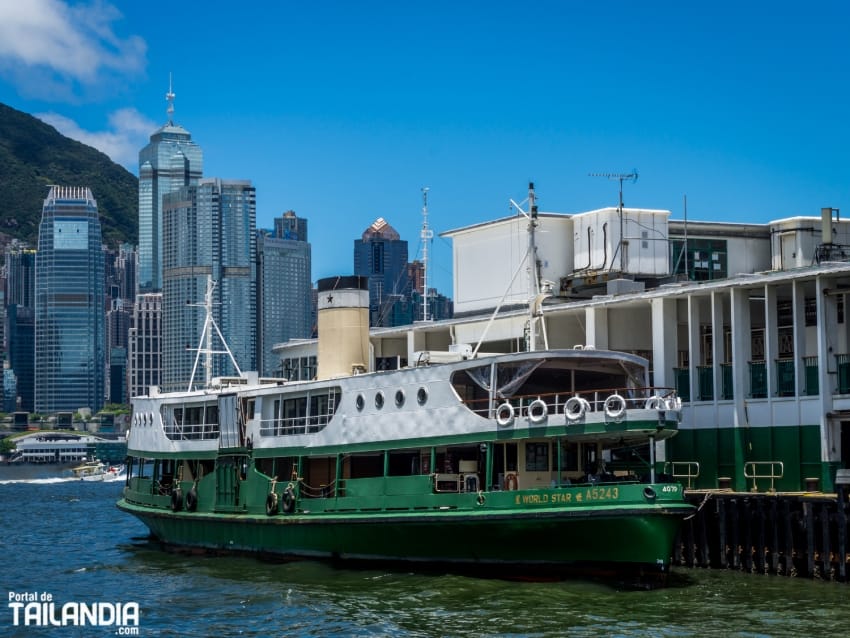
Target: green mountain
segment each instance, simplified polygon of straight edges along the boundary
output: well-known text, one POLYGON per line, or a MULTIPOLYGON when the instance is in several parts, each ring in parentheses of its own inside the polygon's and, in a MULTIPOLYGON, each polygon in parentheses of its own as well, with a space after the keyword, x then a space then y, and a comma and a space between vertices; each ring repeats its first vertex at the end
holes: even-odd
POLYGON ((0 238, 0 244, 6 244, 10 238, 18 238, 37 248, 38 232, 44 198, 48 195, 50 185, 89 187, 97 201, 105 243, 113 248, 119 241, 137 242, 138 218, 138 178, 98 150, 61 135, 53 127, 30 115, 16 110, 0 103, 0 191, 3 203, 0 208, 0 238))

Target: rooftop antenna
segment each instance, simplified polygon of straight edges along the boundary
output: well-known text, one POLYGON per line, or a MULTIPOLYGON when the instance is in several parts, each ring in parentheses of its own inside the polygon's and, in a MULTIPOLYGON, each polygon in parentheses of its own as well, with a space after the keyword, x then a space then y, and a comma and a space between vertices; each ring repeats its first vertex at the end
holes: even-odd
POLYGON ((615 256, 619 253, 620 261, 620 272, 625 273, 625 254, 623 248, 624 238, 623 201, 623 182, 630 179, 634 184, 638 177, 638 173, 635 168, 631 173, 626 174, 606 173, 590 173, 589 176, 594 177, 603 177, 612 180, 619 180, 619 195, 618 214, 620 231, 617 249, 612 257, 612 269, 615 256))
POLYGON ((213 292, 217 283, 208 275, 204 304, 192 304, 187 302, 188 306, 205 308, 205 320, 194 363, 187 391, 192 391, 199 360, 201 354, 205 355, 204 365, 205 371, 205 389, 212 386, 212 356, 216 354, 227 354, 232 362, 237 374, 242 375, 240 368, 228 346, 213 317, 213 292), (214 329, 225 350, 212 350, 212 332, 214 329))
POLYGON ((168 119, 168 124, 173 126, 174 101, 175 95, 172 89, 172 74, 170 71, 169 76, 169 89, 166 95, 166 99, 168 103, 167 111, 168 119))
POLYGON ((423 206, 422 211, 423 219, 423 223, 420 235, 423 245, 423 312, 422 321, 429 321, 428 310, 428 241, 432 239, 434 235, 432 230, 428 226, 427 196, 429 189, 428 187, 422 187, 423 201, 423 206))

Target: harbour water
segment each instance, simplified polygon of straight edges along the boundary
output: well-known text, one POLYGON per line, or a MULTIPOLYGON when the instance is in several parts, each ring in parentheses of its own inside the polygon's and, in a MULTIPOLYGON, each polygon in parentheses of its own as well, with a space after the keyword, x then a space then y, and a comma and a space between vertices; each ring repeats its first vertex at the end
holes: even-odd
POLYGON ((547 582, 513 582, 456 575, 420 574, 404 571, 340 569, 314 562, 270 563, 248 557, 204 557, 167 553, 146 541, 146 528, 114 507, 123 483, 90 483, 58 478, 5 479, 0 471, 0 587, 5 598, 31 593, 37 597, 50 595, 57 608, 67 602, 139 604, 138 625, 29 627, 14 623, 13 608, 5 602, 0 609, 0 636, 331 636, 754 636, 843 635, 850 631, 850 585, 725 571, 676 569, 668 588, 649 591, 624 589, 608 584, 577 581, 547 582))

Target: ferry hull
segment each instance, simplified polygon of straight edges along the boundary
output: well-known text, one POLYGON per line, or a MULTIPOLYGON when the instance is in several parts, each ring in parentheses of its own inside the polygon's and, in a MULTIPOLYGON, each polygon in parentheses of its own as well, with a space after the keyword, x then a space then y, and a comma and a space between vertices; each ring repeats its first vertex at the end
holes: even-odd
POLYGON ((682 518, 693 509, 685 504, 657 505, 629 508, 597 508, 579 511, 557 510, 514 510, 507 512, 380 513, 332 515, 295 514, 275 516, 155 511, 121 500, 119 508, 138 517, 158 540, 171 546, 204 550, 275 555, 285 559, 312 559, 445 565, 461 568, 482 569, 511 576, 546 576, 597 571, 665 575, 669 568, 673 542, 682 518))

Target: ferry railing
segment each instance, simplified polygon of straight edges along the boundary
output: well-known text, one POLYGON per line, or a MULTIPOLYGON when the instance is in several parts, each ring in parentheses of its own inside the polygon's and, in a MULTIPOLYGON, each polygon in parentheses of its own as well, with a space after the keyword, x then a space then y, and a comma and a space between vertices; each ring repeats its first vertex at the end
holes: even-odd
POLYGON ((211 440, 219 438, 220 430, 219 423, 181 424, 174 422, 170 423, 166 422, 163 426, 164 433, 169 440, 211 440))
POLYGON ((700 474, 700 466, 699 462, 691 461, 669 461, 664 464, 664 473, 669 475, 676 479, 687 479, 687 489, 691 489, 692 485, 691 481, 697 479, 700 474))
POLYGON ((775 493, 775 481, 784 477, 784 463, 781 461, 749 461, 744 464, 744 477, 753 481, 751 492, 758 492, 757 480, 762 479, 770 479, 770 486, 768 492, 775 493))

